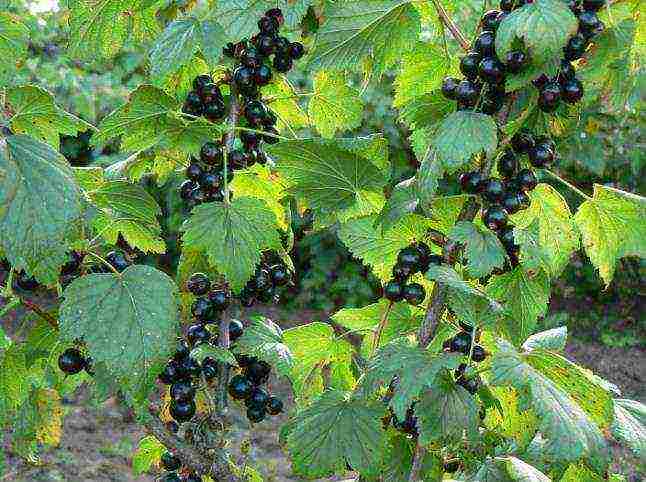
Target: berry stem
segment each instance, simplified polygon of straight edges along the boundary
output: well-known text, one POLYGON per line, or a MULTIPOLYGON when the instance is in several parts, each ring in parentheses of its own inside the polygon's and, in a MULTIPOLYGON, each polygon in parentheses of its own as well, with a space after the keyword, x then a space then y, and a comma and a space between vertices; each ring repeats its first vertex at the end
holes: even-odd
POLYGON ((235 134, 240 114, 240 108, 238 100, 238 93, 234 81, 230 85, 231 92, 230 101, 230 108, 227 122, 229 127, 225 135, 224 164, 223 172, 224 180, 224 193, 225 191, 224 201, 227 206, 230 202, 230 199, 228 187, 228 156, 230 151, 234 149, 235 134))
POLYGON ((547 169, 543 169, 539 172, 547 174, 550 177, 559 182, 573 191, 583 198, 587 200, 593 200, 593 198, 572 184, 561 177, 555 173, 547 169))
POLYGON ((378 327, 375 338, 373 342, 372 351, 373 355, 378 348, 383 331, 388 321, 388 317, 395 302, 390 301, 383 315, 378 327))
POLYGON ((252 132, 253 133, 261 134, 264 136, 275 138, 281 140, 289 140, 290 138, 278 135, 268 132, 251 128, 238 126, 239 127, 235 127, 235 130, 238 131, 252 132))
POLYGON ((89 250, 86 254, 91 256, 97 259, 103 264, 106 266, 115 274, 120 278, 121 278, 121 273, 118 271, 109 263, 102 257, 90 251, 89 250))
POLYGON ((424 446, 418 441, 416 445, 413 461, 409 477, 409 482, 418 482, 423 479, 422 476, 422 464, 424 456, 426 450, 424 446))
POLYGON ((317 93, 315 92, 308 92, 304 93, 297 93, 293 95, 280 97, 279 96, 273 97, 269 97, 263 101, 266 104, 270 104, 277 101, 288 100, 296 99, 306 97, 311 97, 317 95, 317 93))
MULTIPOLYGON (((219 416, 222 417, 228 406, 228 394, 227 390, 229 382, 230 369, 227 363, 220 363, 220 373, 218 379, 216 403, 216 409, 219 416)), ((218 346, 225 350, 229 350, 230 346, 229 328, 230 322, 230 318, 226 312, 222 316, 219 326, 218 346)))
POLYGON ((25 299, 19 298, 20 303, 26 308, 33 312, 45 321, 50 324, 53 328, 58 329, 58 321, 51 315, 44 310, 38 305, 30 301, 25 299))
POLYGON ((469 51, 470 47, 470 44, 464 35, 444 8, 438 0, 432 0, 434 6, 443 24, 448 28, 452 35, 455 39, 460 45, 464 51, 469 51))

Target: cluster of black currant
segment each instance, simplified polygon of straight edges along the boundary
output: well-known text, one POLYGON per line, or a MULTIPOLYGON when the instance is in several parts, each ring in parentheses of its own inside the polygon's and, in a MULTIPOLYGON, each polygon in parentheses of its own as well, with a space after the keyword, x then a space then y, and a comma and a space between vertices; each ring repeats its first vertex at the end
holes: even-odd
POLYGON ((392 271, 393 279, 384 285, 383 294, 384 298, 392 302, 397 302, 405 300, 410 304, 417 305, 424 301, 426 294, 424 287, 418 283, 407 283, 408 278, 413 275, 420 272, 422 273, 426 272, 431 264, 441 264, 443 260, 442 256, 432 254, 428 245, 422 242, 417 242, 412 245, 405 248, 398 253, 397 261, 392 271))
MULTIPOLYGON (((476 343, 473 343, 472 338, 473 328, 469 325, 464 323, 460 323, 461 331, 451 338, 443 342, 443 349, 450 352, 461 353, 467 356, 471 353, 471 361, 478 363, 484 361, 488 355, 486 351, 481 345, 477 343, 478 335, 476 332, 476 343)), ((481 385, 481 379, 477 376, 466 377, 467 364, 461 364, 455 371, 454 376, 457 384, 463 387, 471 394, 475 394, 481 385)))
POLYGON ((84 356, 78 348, 72 347, 67 349, 59 355, 58 361, 58 365, 61 371, 67 375, 74 375, 79 373, 84 370, 90 375, 94 375, 93 362, 93 358, 84 356))
MULTIPOLYGON (((67 255, 67 260, 61 269, 59 279, 61 286, 65 287, 82 274, 81 269, 85 254, 77 251, 70 251, 67 255)), ((19 289, 26 292, 34 291, 41 286, 34 277, 29 275, 23 270, 14 274, 13 285, 14 289, 19 289)), ((5 259, 0 259, 0 273, 10 271, 11 267, 10 263, 5 259)))
POLYGON ((188 472, 185 469, 182 474, 179 473, 182 468, 182 463, 179 457, 168 451, 161 455, 161 466, 166 472, 161 482, 202 482, 202 477, 194 473, 188 472))
POLYGON ((228 387, 228 393, 235 400, 245 401, 244 402, 247 409, 246 414, 249 421, 253 423, 258 423, 264 420, 267 414, 277 415, 283 412, 283 403, 278 397, 272 396, 262 387, 268 380, 271 372, 271 366, 267 363, 254 357, 243 355, 237 355, 236 359, 243 372, 231 378, 228 387))
POLYGON ((268 252, 263 255, 263 260, 257 268, 252 278, 250 279, 242 290, 238 298, 242 306, 251 307, 258 301, 262 303, 272 303, 277 301, 277 289, 290 283, 291 277, 285 264, 275 253, 268 252))
MULTIPOLYGON (((293 61, 301 58, 304 54, 304 46, 298 42, 291 42, 277 33, 284 21, 281 9, 271 9, 258 21, 259 33, 250 39, 244 39, 236 44, 230 43, 224 48, 224 53, 235 60, 235 70, 221 82, 231 85, 231 95, 240 96, 239 144, 233 148, 226 147, 224 140, 206 143, 202 146, 199 159, 192 158, 186 172, 187 180, 180 186, 180 195, 189 208, 205 202, 223 201, 227 195, 224 191, 225 182, 224 161, 226 149, 227 171, 227 183, 233 179, 234 171, 248 167, 256 163, 265 165, 268 159, 262 148, 262 142, 272 144, 278 142, 278 132, 276 128, 277 116, 261 101, 260 87, 269 84, 273 76, 271 64, 277 72, 288 72, 293 66, 293 61), (273 54, 273 64, 267 63, 273 54)), ((226 114, 226 102, 219 87, 209 75, 200 75, 193 82, 194 91, 189 93, 183 111, 192 115, 205 115, 209 120, 218 121, 226 114)))
POLYGON ((485 225, 496 233, 502 244, 505 248, 513 266, 517 264, 519 246, 514 242, 513 227, 508 225, 508 215, 516 213, 529 207, 530 201, 528 193, 535 188, 538 182, 535 172, 528 168, 520 169, 519 156, 527 155, 530 165, 537 168, 545 168, 556 159, 556 150, 554 142, 549 137, 535 136, 522 129, 511 138, 511 149, 506 149, 498 159, 497 167, 500 178, 484 178, 478 171, 474 171, 461 174, 459 181, 464 192, 471 194, 479 194, 488 204, 482 218, 485 225))

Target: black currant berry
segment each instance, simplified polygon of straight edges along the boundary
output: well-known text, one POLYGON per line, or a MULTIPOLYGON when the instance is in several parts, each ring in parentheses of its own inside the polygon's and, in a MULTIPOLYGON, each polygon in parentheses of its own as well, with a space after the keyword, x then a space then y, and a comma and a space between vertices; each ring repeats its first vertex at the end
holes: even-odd
POLYGON ((502 206, 506 212, 510 214, 514 214, 520 210, 521 205, 519 197, 517 192, 513 191, 509 191, 505 193, 505 194, 501 202, 502 206))
POLYGON ((223 97, 221 92, 218 86, 214 83, 205 84, 200 91, 200 97, 203 104, 212 104, 218 102, 223 103, 223 97))
POLYGON ((541 110, 545 112, 553 112, 558 107, 561 97, 561 88, 559 82, 549 82, 539 91, 538 105, 541 110))
POLYGON ((578 15, 578 21, 580 30, 585 33, 588 33, 596 30, 600 22, 595 12, 590 10, 585 10, 578 15))
POLYGON ((510 149, 506 149, 498 160, 497 166, 499 174, 506 179, 512 178, 516 173, 519 167, 519 162, 516 156, 510 149))
POLYGON ((547 144, 543 143, 539 143, 532 148, 528 151, 528 157, 530 162, 532 166, 540 168, 544 167, 553 162, 555 156, 553 151, 547 144))
POLYGON ((185 180, 181 185, 179 190, 180 192, 180 196, 182 199, 187 200, 191 197, 191 192, 199 186, 196 182, 189 180, 185 180))
POLYGON ((85 368, 85 359, 79 350, 75 348, 68 348, 59 356, 58 361, 58 365, 61 371, 68 375, 77 374, 85 368))
POLYGON ((251 131, 240 131, 240 139, 246 149, 252 149, 256 148, 260 143, 263 137, 259 133, 251 131))
POLYGON ((210 332, 204 325, 200 324, 194 324, 189 327, 187 331, 187 339, 190 344, 194 346, 205 343, 208 343, 212 336, 210 332))
POLYGON ((560 68, 558 73, 557 78, 560 84, 563 84, 575 77, 575 70, 571 63, 568 60, 562 59, 560 68))
POLYGON ((284 407, 283 402, 278 398, 273 396, 268 399, 266 410, 269 414, 273 415, 277 415, 283 412, 284 407))
POLYGON ((464 332, 460 332, 453 337, 450 342, 450 350, 453 352, 457 352, 465 354, 468 354, 471 346, 471 334, 464 332))
POLYGON ((425 290, 423 286, 417 283, 411 283, 404 286, 402 292, 404 298, 409 304, 414 305, 418 305, 424 301, 426 294, 425 290))
POLYGON ((500 15, 502 12, 498 10, 490 10, 485 12, 481 19, 482 30, 496 31, 499 25, 500 21, 500 15))
POLYGON ((123 252, 119 251, 110 251, 106 256, 106 261, 118 272, 122 272, 130 266, 130 263, 123 252))
POLYGON ((210 305, 213 310, 217 312, 221 312, 225 310, 229 305, 231 300, 231 293, 227 290, 221 289, 213 290, 209 292, 207 297, 210 305))
POLYGON ((244 325, 238 320, 231 320, 229 326, 229 338, 231 342, 234 342, 242 336, 244 332, 244 325))
POLYGON ((496 231, 502 228, 507 225, 508 215, 501 205, 493 205, 484 211, 483 216, 483 221, 486 226, 491 230, 496 231))
POLYGON ((204 321, 208 320, 212 314, 212 306, 208 298, 202 297, 198 297, 193 303, 191 309, 192 314, 197 320, 204 321))
POLYGON ((255 71, 254 77, 255 81, 258 86, 264 86, 270 83, 272 78, 272 72, 270 68, 266 65, 260 65, 255 71))
POLYGON ((262 102, 258 101, 252 101, 247 103, 244 107, 244 113, 245 117, 250 124, 256 126, 262 124, 267 115, 267 108, 262 102))
MULTIPOLYGON (((170 390, 170 395, 172 399, 177 402, 185 402, 189 400, 193 400, 195 397, 195 388, 190 380, 181 380, 172 384, 170 390)), ((173 468, 168 470, 174 470, 173 468)))
POLYGON ((181 461, 178 457, 167 451, 167 452, 163 453, 161 457, 161 464, 164 470, 169 471, 175 471, 180 469, 182 465, 181 461))
POLYGON ((187 287, 188 291, 197 296, 201 296, 207 293, 210 288, 210 282, 209 278, 206 274, 202 273, 194 273, 188 278, 187 283, 187 287))
POLYGON ((290 278, 289 274, 285 266, 281 264, 277 264, 270 268, 270 273, 271 281, 273 286, 284 286, 289 282, 290 278))
POLYGON ((273 65, 275 69, 279 72, 284 73, 289 72, 293 66, 293 62, 292 58, 287 55, 283 54, 276 54, 273 61, 273 65))
POLYGON ((242 169, 246 166, 248 157, 245 152, 239 149, 235 149, 230 151, 228 157, 228 165, 231 170, 237 170, 242 169))
POLYGON ((466 378, 464 376, 457 378, 456 383, 464 388, 468 392, 473 395, 479 390, 480 385, 480 381, 478 377, 466 378))
POLYGON ((70 251, 67 255, 67 259, 66 263, 62 266, 61 271, 61 275, 69 275, 76 274, 80 268, 85 257, 85 254, 75 251, 70 251))
POLYGON ((278 20, 274 17, 263 16, 258 22, 258 28, 262 34, 273 35, 277 33, 279 26, 278 20))
POLYGON ((259 387, 255 387, 245 401, 245 405, 248 407, 262 407, 264 410, 269 400, 269 395, 266 390, 259 387))
POLYGON ((397 263, 393 268, 392 273, 395 280, 402 282, 406 280, 412 273, 411 267, 407 265, 401 265, 397 263))
POLYGON ((605 6, 605 0, 583 0, 582 5, 583 9, 587 11, 593 11, 595 12, 599 10, 605 6))
POLYGON ((253 389, 253 386, 249 379, 242 375, 237 375, 232 377, 229 383, 228 388, 228 392, 231 397, 236 400, 240 400, 245 399, 250 395, 253 389))
POLYGON ((476 38, 474 45, 474 50, 484 57, 493 56, 495 55, 495 34, 490 31, 483 31, 476 38))
POLYGON ((226 107, 223 101, 217 100, 213 102, 205 105, 203 111, 204 116, 211 122, 216 122, 224 118, 226 111, 226 107))
POLYGON ((200 157, 201 161, 208 165, 215 166, 216 168, 220 168, 222 164, 223 160, 223 152, 222 147, 218 144, 214 142, 206 142, 202 147, 200 153, 200 157))
POLYGON ((518 154, 525 154, 530 148, 534 146, 535 141, 532 135, 528 131, 522 130, 514 134, 511 140, 511 144, 514 151, 518 154))
POLYGON ((255 91, 254 70, 248 67, 244 66, 240 66, 234 71, 233 76, 233 80, 238 88, 242 93, 247 92, 255 91))
POLYGON ((305 53, 305 50, 303 44, 299 42, 291 42, 288 48, 288 53, 290 57, 294 60, 298 60, 298 59, 302 58, 305 53))
POLYGON ((181 379, 179 366, 178 361, 172 360, 167 363, 162 372, 158 376, 159 381, 166 385, 170 385, 181 379))
POLYGON ((260 35, 256 41, 256 45, 260 53, 265 56, 269 56, 275 53, 276 49, 276 43, 274 37, 269 35, 260 35))
POLYGON ((217 361, 211 357, 206 357, 202 362, 202 370, 204 377, 208 380, 212 380, 216 378, 218 374, 219 370, 217 361))
POLYGON ((564 55, 565 59, 569 61, 573 61, 578 59, 582 57, 587 48, 589 44, 588 40, 581 34, 577 34, 570 38, 567 44, 564 48, 564 55))
POLYGON ((203 171, 200 165, 194 162, 192 162, 186 169, 185 174, 187 178, 194 181, 198 181, 203 172, 203 171))
POLYGON ((199 93, 202 91, 203 87, 213 82, 212 76, 205 74, 196 77, 193 82, 193 89, 199 93))
POLYGON ((532 80, 532 85, 538 89, 542 89, 548 82, 549 84, 550 78, 544 73, 543 73, 539 75, 539 76, 532 80))
POLYGON ((478 73, 481 79, 485 82, 493 84, 498 84, 503 80, 505 75, 504 66, 496 57, 484 57, 480 62, 478 66, 478 73))
POLYGON ((246 370, 246 375, 249 380, 253 383, 257 385, 266 382, 268 378, 271 371, 270 365, 265 362, 261 360, 256 360, 249 365, 246 370))
POLYGON ((204 172, 199 181, 200 187, 206 191, 210 193, 216 191, 222 187, 223 183, 223 178, 220 173, 208 172, 204 172))
POLYGON ((526 66, 528 62, 527 54, 520 50, 515 50, 507 53, 506 58, 506 70, 511 73, 517 74, 523 71, 526 66))
POLYGON ((443 80, 441 89, 444 96, 449 99, 454 100, 456 99, 456 91, 459 84, 460 80, 454 77, 448 77, 443 80))
POLYGON ((479 345, 474 345, 472 352, 472 356, 471 359, 475 362, 482 362, 486 358, 487 354, 483 347, 479 345))
POLYGON ((183 378, 200 376, 201 372, 201 367, 199 363, 195 358, 191 357, 187 357, 183 359, 178 363, 179 373, 181 376, 183 378))
POLYGON ((498 231, 498 238, 503 246, 506 248, 511 247, 516 245, 514 234, 513 226, 508 226, 498 231))
POLYGON ((172 358, 177 361, 180 361, 190 355, 190 346, 187 341, 182 338, 179 338, 177 343, 176 350, 172 358))
POLYGON ((478 171, 474 171, 461 174, 459 180, 462 190, 466 193, 475 194, 481 191, 484 185, 482 176, 478 171))
POLYGON ((195 91, 192 91, 188 93, 185 101, 186 105, 188 105, 192 107, 197 107, 201 106, 202 102, 201 98, 199 93, 195 91))
POLYGON ((196 410, 196 406, 194 400, 189 400, 182 402, 172 401, 170 405, 170 414, 173 419, 180 423, 186 422, 192 419, 195 414, 196 410))
POLYGON ((475 79, 478 74, 478 66, 482 57, 479 53, 472 51, 462 57, 460 64, 460 70, 464 76, 470 79, 475 79))
POLYGON ((538 182, 537 178, 535 174, 532 170, 527 169, 523 169, 518 173, 517 180, 520 189, 526 192, 533 190, 537 186, 538 182))
POLYGON ((584 94, 584 90, 583 85, 578 79, 574 78, 569 80, 562 85, 562 95, 564 101, 570 104, 574 104, 580 101, 584 94))
POLYGON ((254 423, 258 423, 264 420, 266 415, 266 410, 262 407, 252 406, 247 409, 247 417, 250 422, 254 423))
POLYGON ((403 300, 403 287, 401 283, 395 280, 391 280, 384 286, 383 293, 384 298, 390 301, 394 302, 398 302, 403 300))
POLYGON ((421 255, 417 248, 413 246, 408 247, 403 249, 398 253, 397 263, 401 265, 407 265, 411 267, 413 273, 418 271, 421 260, 421 255))
POLYGON ((458 102, 468 107, 472 107, 476 105, 480 92, 480 86, 474 82, 467 80, 462 80, 459 84, 456 90, 456 98, 458 102))
POLYGON ((491 178, 484 181, 484 187, 482 191, 482 195, 491 203, 495 203, 500 201, 504 195, 505 190, 502 183, 499 179, 491 178))

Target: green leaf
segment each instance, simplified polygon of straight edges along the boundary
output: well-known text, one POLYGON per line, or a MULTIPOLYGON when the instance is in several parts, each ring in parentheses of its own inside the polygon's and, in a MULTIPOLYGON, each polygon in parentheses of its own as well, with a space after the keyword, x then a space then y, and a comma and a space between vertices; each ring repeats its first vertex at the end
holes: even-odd
POLYGON ((576 461, 585 456, 605 455, 606 449, 605 441, 600 430, 578 404, 577 404, 549 378, 534 367, 506 341, 500 341, 498 345, 499 349, 492 357, 492 375, 489 382, 493 385, 512 386, 524 396, 537 415, 539 432, 549 441, 544 448, 546 456, 558 461, 576 461))
POLYGON ((513 481, 522 482, 551 482, 550 478, 536 468, 517 458, 512 456, 502 457, 496 459, 503 462, 508 475, 510 476, 513 481))
POLYGON ((354 377, 350 371, 352 347, 347 341, 337 338, 332 327, 327 324, 319 322, 313 322, 308 324, 283 331, 283 339, 292 354, 294 362, 291 375, 294 391, 297 397, 306 399, 313 395, 317 395, 323 391, 323 380, 322 375, 324 367, 329 369, 331 385, 335 388, 348 390, 354 386, 354 377))
POLYGON ((334 69, 359 70, 368 62, 372 63, 373 71, 379 74, 400 60, 402 54, 410 50, 417 40, 420 29, 419 14, 410 0, 363 0, 358 1, 330 3, 326 5, 324 22, 319 28, 310 57, 310 64, 315 70, 334 69))
POLYGON ((139 265, 130 267, 120 274, 90 274, 77 279, 64 290, 64 300, 60 308, 60 333, 63 338, 70 341, 83 339, 95 361, 99 363, 104 362, 109 371, 142 402, 153 385, 161 364, 166 361, 175 347, 178 324, 178 295, 176 286, 167 275, 149 266, 139 265))
POLYGON ((398 221, 406 215, 414 212, 419 204, 419 195, 416 183, 416 179, 414 177, 401 182, 394 187, 381 212, 376 222, 382 226, 382 232, 387 231, 396 225, 398 221))
POLYGON ((381 419, 385 410, 379 402, 348 399, 344 392, 332 390, 324 393, 305 409, 297 413, 293 429, 288 438, 289 451, 299 469, 299 475, 309 478, 325 477, 346 470, 346 464, 363 473, 374 472, 379 465, 383 448, 384 433, 381 427, 381 419))
POLYGON ((245 328, 244 334, 236 341, 235 348, 236 352, 251 355, 266 361, 282 375, 289 376, 291 372, 294 362, 291 352, 284 339, 283 332, 279 326, 266 318, 258 317, 253 319, 251 325, 245 328))
MULTIPOLYGON (((382 300, 376 303, 359 308, 346 308, 340 310, 330 317, 335 321, 353 332, 364 335, 362 347, 363 352, 369 355, 377 333, 377 329, 387 310, 390 303, 386 300, 382 300)), ((414 332, 420 325, 424 316, 424 310, 420 307, 416 307, 403 302, 393 304, 388 313, 387 321, 380 338, 380 346, 385 344, 392 340, 414 332)))
POLYGON ((123 181, 109 181, 99 188, 88 193, 91 200, 99 210, 92 221, 94 228, 109 244, 116 244, 120 233, 131 247, 135 247, 145 252, 162 253, 166 251, 165 243, 161 236, 161 227, 157 218, 161 213, 161 209, 157 204, 154 198, 140 186, 123 181))
POLYGON ((15 269, 24 269, 45 284, 54 284, 58 279, 60 268, 66 261, 70 245, 68 239, 81 217, 80 194, 73 172, 66 160, 49 146, 23 135, 6 138, 6 150, 0 145, 0 200, 8 204, 0 207, 0 232, 12 234, 0 236, 0 247, 15 269))
POLYGON ((238 41, 244 37, 250 37, 258 32, 257 21, 269 8, 280 8, 285 18, 285 26, 294 31, 307 12, 308 7, 312 4, 314 0, 229 0, 218 2, 211 16, 222 24, 230 41, 238 41))
POLYGON ((313 124, 323 137, 333 137, 337 131, 350 130, 357 128, 362 123, 363 105, 359 91, 348 85, 345 75, 340 72, 331 72, 319 71, 314 78, 314 94, 308 103, 308 114, 313 124))
POLYGON ((392 269, 396 262, 399 251, 416 241, 423 240, 428 224, 423 217, 415 215, 408 215, 401 220, 392 228, 383 233, 381 229, 375 228, 376 214, 349 221, 341 225, 337 233, 342 242, 346 245, 353 255, 360 259, 365 264, 371 267, 376 276, 383 281, 389 281, 392 276, 392 269))
POLYGON ((567 339, 567 327, 565 326, 556 328, 537 333, 532 335, 523 343, 522 348, 527 351, 531 351, 535 349, 539 349, 559 351, 564 351, 567 339))
POLYGON ((430 94, 426 94, 416 98, 406 103, 400 107, 399 119, 413 128, 421 129, 423 133, 427 131, 422 128, 427 128, 429 132, 433 132, 435 126, 454 110, 453 102, 444 97, 438 89, 430 94))
POLYGON ((75 116, 64 111, 57 106, 51 93, 39 87, 32 85, 28 85, 7 90, 7 100, 13 112, 10 122, 11 128, 15 133, 26 134, 45 142, 58 149, 60 142, 59 135, 64 134, 76 137, 77 132, 95 128, 89 124, 75 116))
POLYGON ((484 152, 487 156, 491 156, 497 147, 497 128, 492 116, 466 111, 457 111, 447 116, 438 127, 432 142, 433 149, 448 173, 452 173, 469 163, 474 155, 484 152))
POLYGON ((293 130, 300 129, 309 125, 309 120, 306 114, 301 107, 298 101, 298 94, 286 76, 275 77, 270 84, 262 88, 263 99, 267 99, 268 108, 277 116, 278 120, 277 126, 280 130, 285 129, 293 130))
POLYGON ((233 354, 230 350, 209 344, 202 344, 191 350, 191 356, 201 363, 205 358, 210 357, 219 362, 228 364, 234 367, 239 366, 233 354))
POLYGON ((538 318, 545 315, 549 301, 550 289, 549 277, 543 270, 533 273, 525 270, 522 266, 518 266, 512 271, 499 275, 492 276, 486 288, 488 294, 505 305, 513 319, 510 334, 515 342, 523 342, 533 331, 536 326, 538 318))
POLYGON ((452 230, 449 237, 460 243, 465 244, 466 248, 465 253, 467 261, 467 269, 470 277, 477 278, 485 277, 489 274, 496 268, 502 268, 506 259, 505 252, 500 242, 491 230, 481 228, 470 222, 463 221, 457 223, 452 230))
POLYGON ((577 464, 571 464, 563 474, 563 475, 559 480, 559 482, 577 482, 581 481, 592 482, 602 482, 605 480, 613 480, 611 479, 606 479, 603 477, 596 474, 582 463, 577 464))
POLYGON ((614 420, 611 427, 611 433, 615 438, 629 446, 635 453, 638 457, 643 457, 646 452, 646 406, 638 401, 623 399, 616 399, 614 402, 614 420))
POLYGON ((463 293, 472 297, 481 298, 488 301, 491 308, 499 312, 501 308, 495 300, 491 298, 478 286, 472 283, 466 281, 451 267, 447 265, 431 265, 425 275, 427 279, 434 281, 447 286, 451 289, 463 293))
POLYGON ((473 396, 462 387, 456 384, 451 376, 445 375, 421 396, 420 400, 415 407, 415 414, 417 418, 420 435, 420 443, 427 444, 437 440, 450 441, 462 441, 465 431, 468 438, 473 438, 477 431, 478 421, 478 407, 473 396))
POLYGON ((537 0, 510 13, 501 23, 496 34, 496 52, 500 58, 505 58, 508 52, 514 49, 516 39, 522 40, 525 48, 529 51, 533 64, 539 65, 546 62, 561 53, 569 38, 577 32, 577 19, 565 3, 558 0, 537 0))
POLYGON ((369 214, 380 210, 383 203, 383 189, 387 182, 387 174, 384 167, 377 163, 378 159, 366 157, 367 152, 359 150, 365 148, 367 140, 359 140, 352 144, 348 141, 344 144, 337 140, 307 139, 281 142, 267 149, 270 155, 277 160, 277 169, 287 182, 287 191, 312 209, 317 214, 326 215, 337 214, 341 211, 353 217, 363 214, 369 214))
POLYGON ((383 386, 388 386, 395 377, 398 381, 393 396, 389 404, 396 416, 401 420, 405 418, 406 412, 414 400, 418 398, 421 392, 427 389, 436 390, 439 377, 447 370, 457 369, 463 358, 460 354, 450 353, 443 353, 435 355, 413 344, 408 339, 398 339, 384 346, 369 360, 364 375, 360 381, 359 388, 364 397, 371 396, 383 386))
POLYGON ((161 456, 166 452, 166 447, 162 444, 153 436, 149 435, 141 439, 132 459, 133 470, 136 475, 140 475, 150 470, 155 465, 159 464, 161 460, 161 456))
POLYGON ((395 96, 393 102, 394 107, 401 108, 413 100, 440 88, 444 77, 457 71, 456 61, 457 57, 445 55, 440 46, 430 45, 423 42, 418 42, 412 51, 408 52, 403 55, 400 69, 395 79, 395 96))
MULTIPOLYGON (((536 239, 537 246, 541 253, 541 258, 547 261, 542 265, 545 270, 553 276, 558 276, 567 264, 572 253, 579 248, 579 235, 575 228, 570 210, 564 198, 552 187, 546 184, 540 184, 530 193, 531 203, 529 208, 510 217, 517 229, 528 229, 532 224, 536 223, 537 234, 536 239)), ((523 244, 521 241, 521 257, 522 253, 523 244)))
POLYGON ((172 114, 179 108, 176 100, 161 90, 150 85, 141 85, 131 94, 127 103, 114 111, 104 118, 99 126, 99 133, 93 137, 93 142, 99 144, 104 143, 115 137, 122 136, 122 149, 129 151, 144 150, 154 146, 158 146, 163 148, 183 150, 192 153, 198 153, 203 143, 217 137, 221 129, 218 125, 212 124, 203 119, 192 121, 185 121, 172 114))
POLYGON ((27 380, 28 373, 26 363, 25 354, 19 345, 12 344, 6 348, 0 356, 0 426, 4 427, 6 424, 14 421, 15 412, 27 397, 29 388, 27 380))
POLYGON ((94 59, 98 57, 111 57, 120 51, 127 41, 142 41, 154 38, 158 34, 159 29, 155 16, 157 5, 149 0, 70 0, 70 14, 69 18, 70 34, 70 54, 75 57, 94 59))
MULTIPOLYGON (((171 73, 180 69, 191 60, 199 45, 198 42, 202 35, 200 22, 196 18, 190 17, 186 17, 175 20, 166 26, 164 30, 156 40, 150 51, 151 75, 153 79, 164 79, 171 73)), ((220 48, 225 44, 223 39, 219 39, 221 44, 220 48)))
POLYGON ((7 70, 13 70, 18 62, 22 60, 26 55, 29 38, 29 30, 26 26, 22 24, 17 16, 7 12, 0 12, 0 72, 7 70))
POLYGON ((224 275, 234 291, 239 292, 251 278, 261 258, 262 252, 266 250, 280 250, 281 246, 276 217, 264 201, 250 197, 235 197, 230 204, 216 202, 204 204, 195 208, 182 227, 184 247, 205 252, 208 256, 210 262, 218 271, 224 275))
POLYGON ((609 285, 613 277, 617 261, 624 256, 634 255, 646 258, 646 223, 643 222, 646 216, 646 199, 640 196, 615 189, 595 184, 593 198, 586 201, 579 207, 574 219, 582 235, 584 247, 591 261, 598 270, 603 280, 609 285))

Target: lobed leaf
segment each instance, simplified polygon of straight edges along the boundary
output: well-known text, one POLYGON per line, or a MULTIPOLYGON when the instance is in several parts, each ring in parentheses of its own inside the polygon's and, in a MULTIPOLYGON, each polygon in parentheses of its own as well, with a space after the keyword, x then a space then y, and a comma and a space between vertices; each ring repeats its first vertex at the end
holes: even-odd
POLYGON ((17 16, 7 12, 0 12, 0 72, 8 70, 13 70, 18 62, 22 61, 27 53, 27 49, 29 38, 29 30, 20 20, 17 16))
POLYGON ((243 336, 236 341, 235 348, 236 352, 247 354, 257 357, 269 363, 283 376, 289 376, 294 363, 292 354, 284 339, 283 332, 279 326, 266 318, 259 317, 253 319, 251 325, 246 327, 243 336))
POLYGON ((496 268, 502 268, 506 260, 505 252, 500 242, 491 230, 478 227, 473 222, 461 221, 456 224, 451 231, 450 238, 466 246, 465 252, 467 263, 466 263, 469 276, 476 278, 481 278, 487 276, 496 268))
POLYGON ((614 437, 629 446, 637 456, 643 457, 646 452, 646 406, 638 401, 623 399, 614 399, 614 419, 611 428, 611 432, 614 437))
POLYGON ((358 91, 348 85, 344 75, 339 72, 332 72, 320 71, 314 77, 314 94, 308 103, 308 115, 313 124, 323 137, 333 137, 337 131, 350 130, 357 128, 361 124, 364 104, 358 91))

